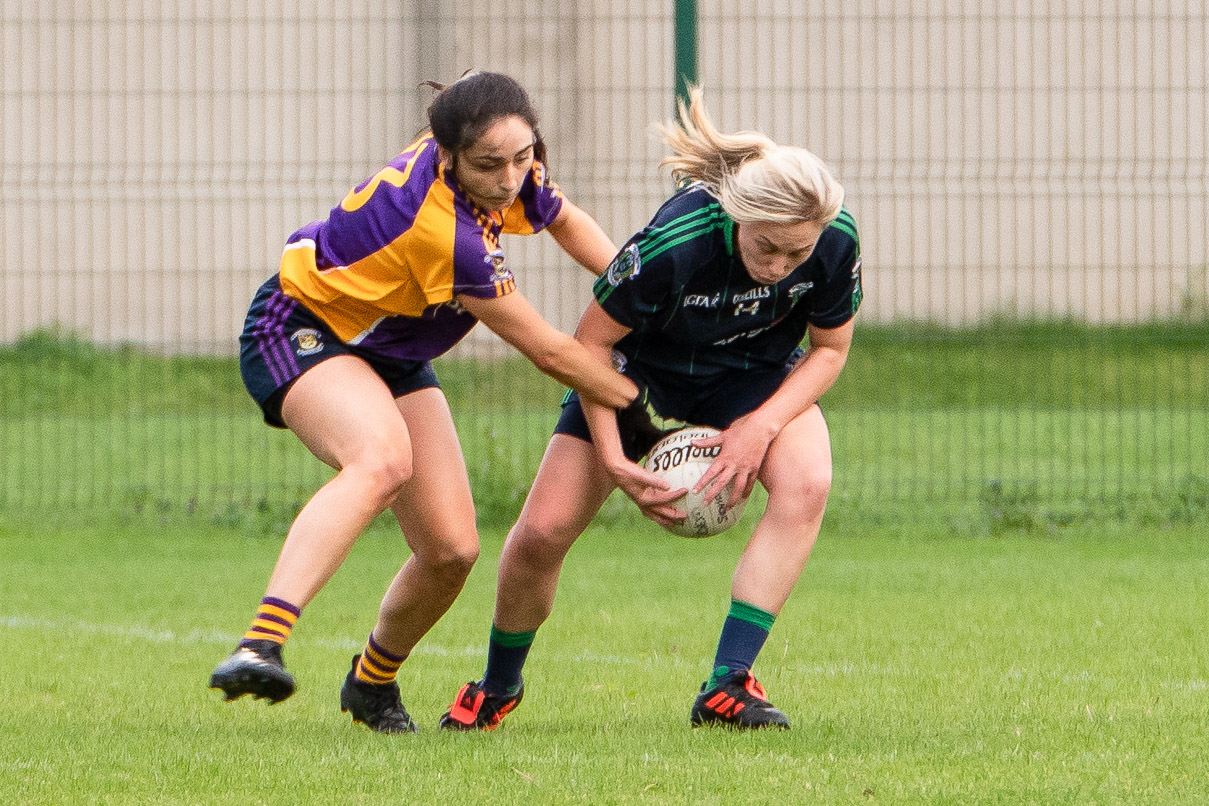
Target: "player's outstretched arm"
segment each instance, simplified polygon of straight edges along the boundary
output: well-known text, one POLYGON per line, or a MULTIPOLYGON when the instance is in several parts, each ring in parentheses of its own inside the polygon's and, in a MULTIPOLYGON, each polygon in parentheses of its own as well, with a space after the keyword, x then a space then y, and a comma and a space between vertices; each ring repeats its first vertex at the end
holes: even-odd
POLYGON ((582 344, 570 336, 558 330, 545 320, 518 291, 504 296, 486 299, 460 294, 457 300, 481 322, 528 358, 543 372, 577 391, 582 397, 612 408, 622 408, 635 399, 637 388, 631 381, 613 370, 610 364, 594 355, 582 344))
MULTIPOLYGON (((635 502, 645 516, 665 527, 683 521, 685 513, 671 505, 687 491, 682 489, 672 490, 665 481, 627 458, 624 453, 616 412, 581 399, 581 404, 600 460, 618 487, 635 502)), ((611 362, 612 346, 628 333, 629 329, 616 322, 594 300, 585 312, 576 331, 576 337, 598 360, 611 362)))
POLYGON ((548 226, 547 230, 564 251, 593 274, 599 276, 605 271, 619 250, 594 218, 568 200, 564 200, 563 206, 554 222, 548 226))

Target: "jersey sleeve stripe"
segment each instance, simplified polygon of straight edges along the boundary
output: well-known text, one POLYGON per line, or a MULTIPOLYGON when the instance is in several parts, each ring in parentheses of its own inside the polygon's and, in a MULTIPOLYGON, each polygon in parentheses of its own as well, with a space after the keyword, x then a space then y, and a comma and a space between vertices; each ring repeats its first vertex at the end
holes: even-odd
POLYGON ((860 243, 855 220, 850 212, 846 208, 842 208, 836 219, 830 225, 850 236, 856 244, 857 253, 859 254, 860 248, 860 243))
POLYGON ((603 304, 612 293, 615 287, 608 280, 608 276, 607 271, 597 278, 593 285, 593 293, 597 302, 603 304))
POLYGON ((834 221, 829 225, 847 234, 855 241, 859 244, 859 242, 856 231, 850 224, 841 221, 838 219, 834 221))
POLYGON ((654 230, 638 242, 640 250, 644 253, 653 249, 669 238, 675 237, 687 228, 705 226, 707 230, 711 224, 723 215, 720 208, 716 205, 710 205, 670 221, 654 230))
POLYGON ((714 222, 706 226, 701 227, 697 229, 688 231, 679 237, 673 240, 664 242, 656 249, 648 253, 643 254, 644 260, 650 260, 655 258, 664 252, 680 244, 697 238, 710 232, 721 228, 721 222, 714 222))

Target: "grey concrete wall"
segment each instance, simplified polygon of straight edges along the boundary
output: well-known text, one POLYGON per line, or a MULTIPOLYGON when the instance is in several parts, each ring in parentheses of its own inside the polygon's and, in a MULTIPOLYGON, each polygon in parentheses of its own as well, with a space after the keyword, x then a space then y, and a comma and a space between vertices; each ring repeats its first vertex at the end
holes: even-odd
MULTIPOLYGON (((196 6, 135 0, 83 3, 5 0, 0 29, 0 132, 0 343, 54 322, 101 341, 132 341, 172 351, 231 352, 251 291, 274 269, 285 236, 320 215, 406 144, 423 123, 423 79, 450 80, 468 67, 503 70, 524 81, 540 107, 556 180, 619 241, 642 224, 672 186, 655 168, 663 151, 650 123, 670 115, 673 69, 671 3, 648 1, 500 4, 468 10, 454 3, 372 0, 333 5, 307 0, 285 6, 236 1, 196 6)), ((1202 2, 1172 1, 1004 3, 975 0, 846 3, 700 0, 700 74, 713 115, 724 129, 759 128, 780 141, 809 146, 830 162, 847 187, 864 239, 868 318, 971 322, 999 312, 1131 322, 1209 306, 1209 193, 1207 171, 1209 17, 1202 2)), ((522 289, 560 327, 571 330, 587 298, 590 281, 543 236, 505 243, 522 289)), ((479 333, 466 349, 491 352, 491 340, 479 333)))

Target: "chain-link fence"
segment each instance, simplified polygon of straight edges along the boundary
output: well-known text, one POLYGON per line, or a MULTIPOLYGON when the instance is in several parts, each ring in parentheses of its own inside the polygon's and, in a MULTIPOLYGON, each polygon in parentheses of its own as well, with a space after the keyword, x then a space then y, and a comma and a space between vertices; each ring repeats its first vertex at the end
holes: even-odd
MULTIPOLYGON (((656 167, 664 149, 650 126, 673 112, 675 3, 646 1, 499 4, 472 9, 448 2, 261 3, 53 2, 3 0, 0 197, 0 346, 52 326, 96 346, 134 345, 138 354, 230 358, 251 293, 274 268, 286 235, 327 210, 410 141, 423 124, 428 80, 449 81, 468 68, 502 70, 522 80, 537 102, 556 180, 620 242, 642 224, 672 187, 656 167)), ((885 335, 878 360, 902 363, 916 345, 892 335, 908 322, 967 329, 1008 321, 1054 320, 1122 328, 1157 322, 1203 322, 1209 309, 1209 57, 1209 13, 1200 1, 1001 3, 986 0, 817 2, 697 0, 697 74, 722 129, 753 128, 823 155, 844 183, 863 238, 866 296, 860 322, 885 335)), ((964 494, 1000 477, 1083 493, 1167 483, 1206 473, 1207 354, 1200 330, 1131 375, 1100 380, 1093 400, 1078 391, 1079 366, 1031 366, 1043 402, 960 403, 960 394, 921 410, 912 403, 849 395, 830 408, 837 446, 837 485, 902 496, 964 494)), ((248 496, 272 486, 311 487, 324 472, 292 442, 259 426, 251 402, 198 393, 195 411, 165 410, 133 400, 90 408, 29 399, 26 376, 12 369, 0 389, 20 405, 0 406, 1 501, 88 504, 120 497, 248 496)), ((544 237, 509 240, 505 246, 524 292, 550 320, 569 332, 589 298, 590 278, 544 237)), ((471 462, 504 462, 522 485, 536 466, 549 424, 518 443, 496 442, 510 409, 459 423, 471 462)), ((73 372, 71 339, 53 348, 68 355, 61 394, 136 394, 140 380, 101 382, 73 372)), ((480 327, 454 357, 495 359, 507 352, 480 327)), ((939 384, 963 382, 939 371, 939 384)))

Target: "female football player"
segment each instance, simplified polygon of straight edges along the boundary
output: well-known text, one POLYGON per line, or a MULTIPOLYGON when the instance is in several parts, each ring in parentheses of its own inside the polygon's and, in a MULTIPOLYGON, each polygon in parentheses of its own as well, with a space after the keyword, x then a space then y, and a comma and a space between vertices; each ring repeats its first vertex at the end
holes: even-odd
MULTIPOLYGON (((778 145, 759 133, 720 134, 705 112, 698 89, 675 123, 663 128, 673 154, 664 161, 682 187, 626 245, 595 284, 595 299, 583 316, 576 337, 637 382, 662 416, 721 429, 721 435, 695 443, 721 449, 698 486, 710 498, 729 485, 745 497, 758 479, 768 492, 768 504, 738 562, 712 671, 691 708, 691 723, 748 728, 789 726, 788 718, 773 706, 750 671, 774 621, 799 578, 820 529, 832 473, 828 430, 817 402, 844 367, 861 298, 859 245, 854 220, 842 206, 843 190, 824 165, 807 149, 778 145)), ((550 614, 563 558, 615 486, 633 499, 648 518, 665 525, 684 516, 671 503, 685 491, 672 490, 636 463, 661 434, 633 427, 593 401, 571 394, 549 444, 534 485, 503 549, 485 677, 462 688, 440 723, 450 729, 493 729, 523 698, 522 668, 537 629, 550 614)))
POLYGON ((278 271, 255 295, 241 338, 241 375, 270 425, 291 429, 315 456, 338 471, 304 506, 289 530, 261 603, 238 649, 215 669, 209 682, 230 700, 247 693, 277 703, 293 694, 295 682, 282 663, 282 649, 300 613, 341 565, 359 535, 377 515, 391 508, 412 552, 388 589, 364 651, 355 657, 340 694, 341 708, 377 732, 408 732, 416 729, 401 702, 396 679, 399 666, 460 592, 479 551, 471 490, 451 414, 429 360, 450 350, 479 320, 549 374, 603 407, 623 406, 635 398, 636 386, 575 340, 547 323, 518 291, 499 244, 500 233, 531 234, 546 228, 569 255, 598 276, 617 249, 591 217, 567 200, 548 177, 537 116, 523 87, 504 74, 471 73, 438 92, 428 110, 429 132, 342 200, 324 221, 311 222, 289 238, 278 271))

